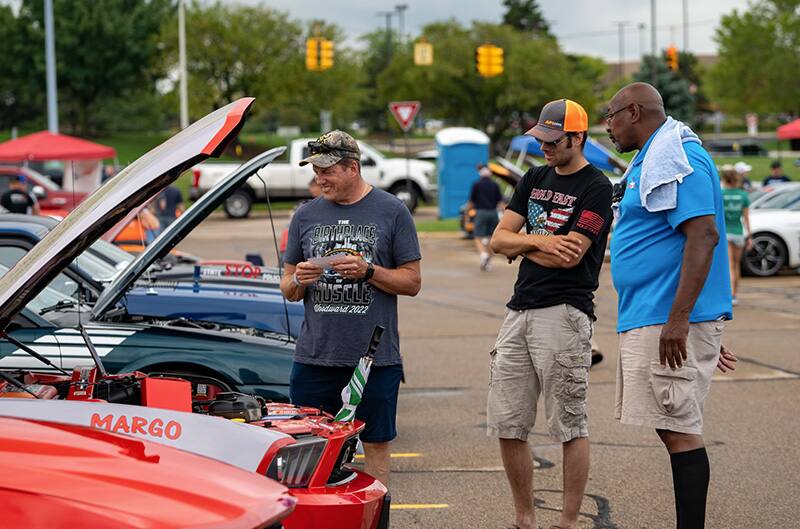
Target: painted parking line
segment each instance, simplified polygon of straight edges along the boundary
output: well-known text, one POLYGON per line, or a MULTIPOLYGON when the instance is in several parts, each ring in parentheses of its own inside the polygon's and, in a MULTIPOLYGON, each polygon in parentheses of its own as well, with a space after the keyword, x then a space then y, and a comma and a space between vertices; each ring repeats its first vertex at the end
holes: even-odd
POLYGON ((449 508, 449 504, 391 504, 390 509, 393 510, 401 510, 424 509, 440 509, 449 508))
MULTIPOLYGON (((393 459, 396 458, 413 458, 420 457, 423 455, 420 453, 392 453, 389 457, 393 459)), ((357 459, 364 459, 364 454, 358 454, 354 457, 357 459)))

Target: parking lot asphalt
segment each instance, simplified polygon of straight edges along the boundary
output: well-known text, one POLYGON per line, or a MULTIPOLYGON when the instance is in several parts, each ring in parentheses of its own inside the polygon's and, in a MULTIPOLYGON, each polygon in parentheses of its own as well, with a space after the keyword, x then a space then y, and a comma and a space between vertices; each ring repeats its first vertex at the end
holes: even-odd
MULTIPOLYGON (((393 446, 391 494, 396 508, 392 512, 392 528, 506 528, 514 521, 509 493, 495 440, 485 435, 485 409, 488 375, 488 353, 493 345, 518 268, 495 258, 493 271, 481 273, 472 243, 452 234, 421 234, 423 289, 416 298, 400 298, 400 330, 406 382, 401 388, 398 418, 399 435, 393 446)), ((799 527, 796 491, 800 485, 800 422, 800 275, 788 274, 773 278, 744 278, 734 319, 726 328, 724 342, 741 358, 735 374, 716 376, 705 408, 705 436, 712 467, 707 529, 799 527)), ((606 359, 591 370, 589 404, 592 464, 579 527, 603 529, 655 529, 675 527, 669 459, 653 431, 620 425, 613 419, 614 384, 616 360, 616 300, 607 263, 601 275, 594 335, 606 359)), ((264 216, 236 222, 215 216, 205 222, 178 248, 208 258, 242 258, 245 253, 261 252, 272 265, 276 262, 270 228, 264 216)), ((546 528, 557 521, 561 498, 561 449, 547 437, 545 428, 538 424, 530 443, 538 464, 534 479, 539 526, 546 528)), ((278 232, 286 223, 285 215, 276 220, 278 232)))

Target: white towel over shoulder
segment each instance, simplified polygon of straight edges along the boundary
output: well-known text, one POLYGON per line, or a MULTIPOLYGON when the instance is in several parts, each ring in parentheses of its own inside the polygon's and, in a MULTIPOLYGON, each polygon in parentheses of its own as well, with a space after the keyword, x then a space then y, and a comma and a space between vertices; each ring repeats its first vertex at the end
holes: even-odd
POLYGON ((683 143, 691 142, 702 143, 698 136, 685 124, 668 116, 666 123, 657 132, 645 154, 642 164, 639 191, 642 206, 649 212, 654 212, 674 209, 677 204, 677 185, 682 182, 684 177, 694 172, 683 148, 683 143))

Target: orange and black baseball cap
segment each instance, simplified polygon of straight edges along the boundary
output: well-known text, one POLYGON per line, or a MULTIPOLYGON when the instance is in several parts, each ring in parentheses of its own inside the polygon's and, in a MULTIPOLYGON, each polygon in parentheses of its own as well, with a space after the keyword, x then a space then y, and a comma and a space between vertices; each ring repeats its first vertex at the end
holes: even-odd
POLYGON ((583 132, 588 130, 588 116, 585 110, 580 104, 568 99, 561 99, 547 103, 543 108, 536 125, 525 133, 540 141, 549 142, 557 141, 568 132, 583 132))

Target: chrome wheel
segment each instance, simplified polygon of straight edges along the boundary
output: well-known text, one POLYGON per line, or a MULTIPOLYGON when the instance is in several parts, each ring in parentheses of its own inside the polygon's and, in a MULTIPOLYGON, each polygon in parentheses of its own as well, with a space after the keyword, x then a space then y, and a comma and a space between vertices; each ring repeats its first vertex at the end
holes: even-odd
POLYGON ((746 272, 753 275, 764 277, 775 275, 786 265, 787 260, 786 249, 782 241, 777 237, 771 234, 756 234, 752 240, 752 247, 745 255, 743 261, 743 267, 746 272))

